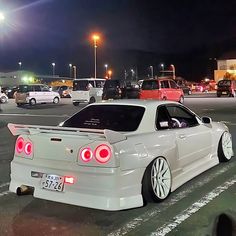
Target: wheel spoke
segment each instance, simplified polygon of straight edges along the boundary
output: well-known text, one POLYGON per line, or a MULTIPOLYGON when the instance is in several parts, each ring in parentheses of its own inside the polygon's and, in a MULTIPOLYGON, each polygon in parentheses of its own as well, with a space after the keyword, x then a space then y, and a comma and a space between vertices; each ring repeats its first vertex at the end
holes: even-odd
POLYGON ((151 171, 151 182, 153 191, 158 198, 161 199, 165 199, 168 195, 170 190, 171 182, 170 170, 168 164, 164 158, 158 158, 153 164, 151 171))

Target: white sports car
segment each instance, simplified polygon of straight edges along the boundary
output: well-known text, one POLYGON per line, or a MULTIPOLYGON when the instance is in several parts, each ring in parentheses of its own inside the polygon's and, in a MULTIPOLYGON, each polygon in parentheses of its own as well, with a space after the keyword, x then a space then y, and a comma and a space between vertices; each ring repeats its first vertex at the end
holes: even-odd
POLYGON ((213 122, 207 117, 200 118, 182 104, 165 101, 150 101, 138 100, 123 100, 109 101, 91 104, 57 126, 44 126, 8 124, 9 129, 13 135, 19 135, 16 142, 14 158, 11 164, 11 175, 10 190, 20 195, 32 190, 34 197, 81 206, 106 210, 119 210, 143 206, 144 202, 153 201, 157 202, 166 199, 170 193, 189 180, 222 161, 229 161, 233 155, 231 135, 226 125, 220 122, 213 122))

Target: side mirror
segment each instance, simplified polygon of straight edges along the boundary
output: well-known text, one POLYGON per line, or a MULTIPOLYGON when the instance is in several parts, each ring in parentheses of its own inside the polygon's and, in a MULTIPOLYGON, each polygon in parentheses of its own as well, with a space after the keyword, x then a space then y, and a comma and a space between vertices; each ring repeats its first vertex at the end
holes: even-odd
POLYGON ((212 123, 212 119, 209 117, 202 117, 201 120, 204 124, 211 124, 212 123))

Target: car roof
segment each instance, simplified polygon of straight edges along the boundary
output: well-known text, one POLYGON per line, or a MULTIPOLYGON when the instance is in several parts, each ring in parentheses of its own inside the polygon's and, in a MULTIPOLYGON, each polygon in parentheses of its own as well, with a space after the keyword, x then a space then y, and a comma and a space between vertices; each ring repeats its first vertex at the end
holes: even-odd
POLYGON ((92 105, 104 105, 108 104, 121 105, 132 105, 136 106, 151 107, 156 107, 163 104, 179 104, 178 102, 170 101, 157 100, 135 99, 120 99, 116 100, 103 100, 103 101, 91 104, 92 105))

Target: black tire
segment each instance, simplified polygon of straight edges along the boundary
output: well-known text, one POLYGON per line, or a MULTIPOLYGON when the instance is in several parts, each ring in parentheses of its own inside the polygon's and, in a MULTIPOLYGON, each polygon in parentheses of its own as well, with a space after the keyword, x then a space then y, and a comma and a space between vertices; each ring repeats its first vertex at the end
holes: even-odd
MULTIPOLYGON (((171 178, 171 172, 168 164, 164 157, 157 157, 159 158, 154 159, 148 166, 145 171, 142 182, 142 195, 145 203, 148 202, 160 202, 166 199, 169 195, 171 191, 171 183, 172 185, 171 178), (162 167, 161 171, 165 170, 162 175, 160 172, 156 173, 158 172, 156 167, 160 165, 161 167, 161 163, 163 164, 162 167), (163 196, 159 196, 163 194, 163 196), (162 184, 159 183, 162 182, 162 184), (153 185, 156 184, 156 186, 153 185)), ((159 172, 160 168, 158 170, 159 172)))
POLYGON ((89 104, 95 103, 96 101, 94 97, 91 97, 89 101, 89 104))
POLYGON ((32 100, 31 98, 29 102, 30 106, 32 106, 36 105, 36 101, 33 97, 32 100))
POLYGON ((58 104, 59 102, 59 98, 57 97, 56 96, 53 100, 54 105, 55 104, 58 104))
POLYGON ((74 107, 75 106, 79 106, 79 102, 73 102, 74 107))
POLYGON ((232 141, 231 134, 227 131, 223 133, 219 142, 218 149, 218 157, 220 162, 227 162, 231 159, 233 155, 232 145, 232 141))

